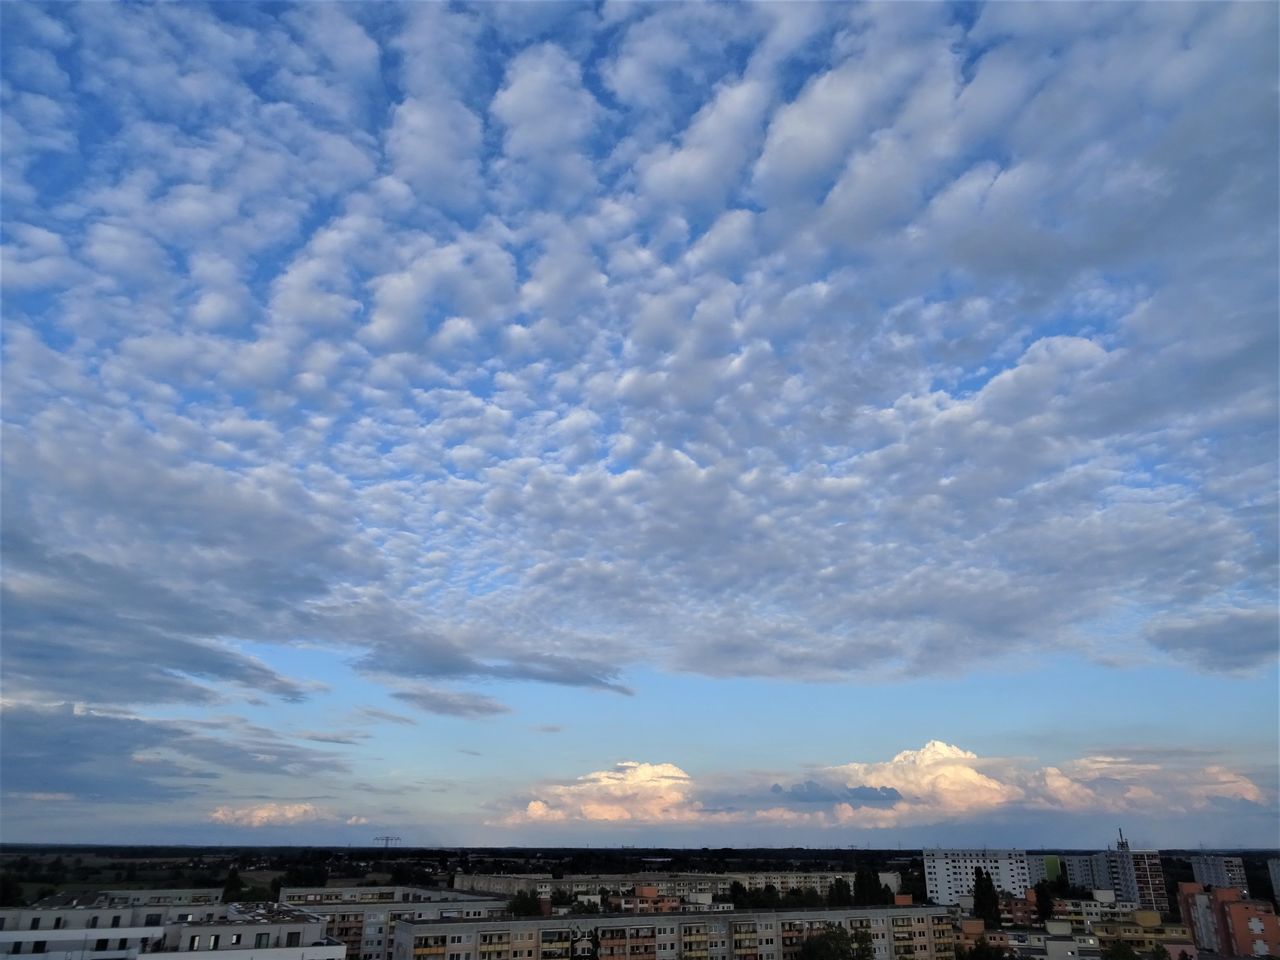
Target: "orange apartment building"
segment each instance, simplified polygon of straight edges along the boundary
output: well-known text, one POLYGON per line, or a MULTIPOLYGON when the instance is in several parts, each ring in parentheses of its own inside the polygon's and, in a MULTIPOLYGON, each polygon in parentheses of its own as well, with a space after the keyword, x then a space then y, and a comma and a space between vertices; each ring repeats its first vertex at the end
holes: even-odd
POLYGON ((1265 901, 1244 899, 1241 889, 1233 887, 1205 888, 1203 884, 1182 882, 1178 887, 1178 900, 1183 919, 1190 927, 1197 947, 1231 957, 1280 956, 1280 921, 1272 905, 1265 901))

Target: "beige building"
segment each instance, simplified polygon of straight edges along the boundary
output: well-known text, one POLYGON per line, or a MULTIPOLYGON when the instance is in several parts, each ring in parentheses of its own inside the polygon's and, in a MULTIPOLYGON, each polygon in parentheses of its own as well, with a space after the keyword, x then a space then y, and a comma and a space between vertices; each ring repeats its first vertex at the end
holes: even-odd
POLYGON ((899 906, 895 907, 667 914, 646 916, 590 915, 533 919, 513 918, 478 921, 401 921, 396 929, 393 960, 705 960, 795 960, 806 937, 837 925, 850 931, 865 930, 872 938, 877 960, 954 960, 955 936, 949 911, 938 907, 899 906))

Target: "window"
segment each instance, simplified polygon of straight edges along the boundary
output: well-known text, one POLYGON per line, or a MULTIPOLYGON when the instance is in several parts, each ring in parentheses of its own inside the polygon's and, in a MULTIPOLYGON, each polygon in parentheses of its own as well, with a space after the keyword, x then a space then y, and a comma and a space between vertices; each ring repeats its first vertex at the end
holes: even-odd
POLYGON ((127 938, 121 938, 118 942, 118 949, 123 951, 128 949, 128 942, 127 938))
POLYGON ((231 946, 236 946, 240 945, 241 941, 241 934, 235 933, 231 934, 230 941, 231 946))
POLYGON ((44 953, 46 949, 46 941, 34 941, 32 948, 32 952, 38 954, 44 953))
POLYGON ((286 933, 286 947, 296 947, 300 945, 300 931, 291 931, 286 933))
POLYGON ((95 951, 106 951, 108 948, 108 941, 106 938, 102 938, 95 941, 95 951))
POLYGON ((54 929, 61 929, 63 925, 63 918, 59 916, 54 918, 54 929))
POLYGON ((113 928, 119 928, 121 919, 120 915, 115 915, 112 917, 111 926, 113 928))
POLYGON ((198 935, 194 935, 189 938, 188 947, 188 951, 194 951, 199 948, 200 938, 198 935))
POLYGON ((209 950, 215 950, 219 948, 220 939, 220 935, 215 934, 210 936, 209 950))
POLYGON ((31 918, 29 929, 32 930, 39 930, 41 921, 39 917, 31 918))
POLYGON ((263 932, 261 933, 257 933, 255 937, 255 948, 268 948, 270 937, 269 933, 263 932))
POLYGON ((148 926, 159 926, 162 922, 162 915, 158 913, 146 914, 145 925, 148 926))

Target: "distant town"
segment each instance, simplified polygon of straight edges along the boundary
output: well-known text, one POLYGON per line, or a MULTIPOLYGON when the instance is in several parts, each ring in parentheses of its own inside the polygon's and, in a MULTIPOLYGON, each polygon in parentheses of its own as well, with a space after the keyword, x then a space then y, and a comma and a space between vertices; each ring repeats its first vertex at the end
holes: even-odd
POLYGON ((1275 851, 1138 850, 1120 836, 1101 851, 1050 851, 1011 849, 837 850, 793 849, 409 849, 393 845, 397 837, 369 849, 0 846, 0 949, 9 956, 40 955, 40 960, 133 960, 152 954, 222 952, 225 960, 1004 960, 1206 960, 1213 957, 1280 957, 1280 858, 1275 851))

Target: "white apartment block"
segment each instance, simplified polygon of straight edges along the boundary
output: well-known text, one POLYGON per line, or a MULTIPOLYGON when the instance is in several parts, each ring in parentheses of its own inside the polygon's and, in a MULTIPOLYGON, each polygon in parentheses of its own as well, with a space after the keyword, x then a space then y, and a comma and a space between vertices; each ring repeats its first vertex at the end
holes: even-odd
POLYGON ((1247 890, 1247 882, 1242 858, 1238 857, 1211 855, 1195 855, 1190 858, 1194 881, 1208 887, 1232 887, 1247 890))
POLYGON ((1068 882, 1071 886, 1087 890, 1107 888, 1105 882, 1101 888, 1095 881, 1094 872, 1094 857, 1091 853, 1082 855, 1065 855, 1060 857, 1062 868, 1066 874, 1068 882))
POLYGON ((935 903, 947 905, 959 903, 961 897, 972 897, 976 870, 980 868, 991 875, 995 888, 1021 897, 1031 885, 1026 851, 977 849, 965 850, 926 850, 922 852, 928 898, 935 903))
POLYGON ((851 931, 864 930, 871 936, 877 960, 954 960, 955 938, 951 919, 944 907, 897 907, 725 912, 700 914, 618 915, 587 915, 531 919, 513 918, 478 921, 408 921, 397 924, 393 960, 795 960, 806 937, 837 925, 851 931))
POLYGON ((186 891, 115 891, 55 895, 31 907, 0 910, 0 951, 9 955, 31 955, 43 960, 138 960, 139 955, 218 951, 227 960, 227 951, 249 951, 245 960, 345 960, 345 945, 326 936, 324 919, 314 914, 269 903, 221 904, 218 891, 200 891, 201 896, 183 896, 186 891))
POLYGON ((438 890, 396 886, 374 887, 338 887, 281 888, 279 903, 313 912, 325 918, 327 935, 346 944, 346 960, 387 960, 391 954, 395 924, 401 920, 477 919, 500 915, 506 912, 507 899, 473 895, 450 890, 438 890))

